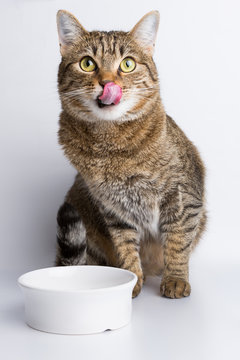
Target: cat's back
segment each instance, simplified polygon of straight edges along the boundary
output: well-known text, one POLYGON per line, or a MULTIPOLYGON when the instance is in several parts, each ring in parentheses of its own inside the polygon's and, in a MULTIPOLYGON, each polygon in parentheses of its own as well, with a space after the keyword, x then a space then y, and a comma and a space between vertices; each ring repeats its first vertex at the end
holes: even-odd
POLYGON ((205 169, 204 165, 198 150, 191 140, 190 141, 183 131, 169 115, 166 116, 166 135, 167 141, 170 146, 172 153, 174 153, 174 160, 181 170, 182 174, 186 179, 187 183, 195 184, 203 190, 204 185, 205 169))

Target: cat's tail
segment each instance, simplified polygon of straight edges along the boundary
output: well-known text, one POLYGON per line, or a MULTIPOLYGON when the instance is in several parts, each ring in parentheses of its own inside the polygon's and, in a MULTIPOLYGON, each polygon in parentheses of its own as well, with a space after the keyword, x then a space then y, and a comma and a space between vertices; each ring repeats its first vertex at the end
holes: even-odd
POLYGON ((57 239, 58 249, 56 259, 56 266, 77 265, 82 265, 86 264, 86 230, 84 225, 77 211, 70 203, 65 202, 59 209, 57 217, 57 239))

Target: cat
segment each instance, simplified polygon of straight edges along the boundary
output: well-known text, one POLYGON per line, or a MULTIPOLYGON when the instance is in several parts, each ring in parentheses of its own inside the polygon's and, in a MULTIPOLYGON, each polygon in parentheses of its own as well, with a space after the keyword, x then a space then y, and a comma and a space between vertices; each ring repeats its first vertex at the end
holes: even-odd
POLYGON ((59 142, 63 148, 65 154, 77 171, 75 180, 58 212, 57 247, 56 265, 101 265, 118 267, 132 271, 137 275, 138 280, 133 292, 133 298, 140 293, 146 275, 161 275, 160 295, 171 298, 181 298, 190 295, 191 289, 189 282, 189 257, 205 228, 206 216, 204 193, 205 168, 196 148, 177 125, 171 117, 166 114, 160 96, 157 70, 152 57, 159 23, 159 11, 153 11, 145 15, 129 32, 117 31, 87 31, 71 13, 59 9, 57 17, 60 50, 62 57, 58 74, 58 88, 62 106, 59 124, 59 142))

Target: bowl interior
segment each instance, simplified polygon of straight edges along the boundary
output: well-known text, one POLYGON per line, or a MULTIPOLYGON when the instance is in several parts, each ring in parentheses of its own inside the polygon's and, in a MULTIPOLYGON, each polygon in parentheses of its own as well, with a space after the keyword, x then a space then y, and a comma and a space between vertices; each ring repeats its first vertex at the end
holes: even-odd
POLYGON ((21 276, 18 281, 20 285, 31 288, 46 290, 61 291, 86 291, 109 288, 119 286, 133 282, 136 278, 136 275, 129 271, 113 267, 97 266, 92 266, 89 265, 85 266, 67 266, 47 268, 32 271, 21 276))

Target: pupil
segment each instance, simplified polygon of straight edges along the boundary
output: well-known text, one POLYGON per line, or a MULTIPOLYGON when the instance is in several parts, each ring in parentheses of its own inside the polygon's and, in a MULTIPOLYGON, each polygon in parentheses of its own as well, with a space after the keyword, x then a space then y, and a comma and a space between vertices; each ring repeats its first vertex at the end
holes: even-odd
POLYGON ((126 66, 129 67, 131 66, 131 61, 129 60, 126 61, 126 66))
POLYGON ((92 61, 89 59, 88 59, 86 64, 87 66, 88 67, 92 65, 92 61))

